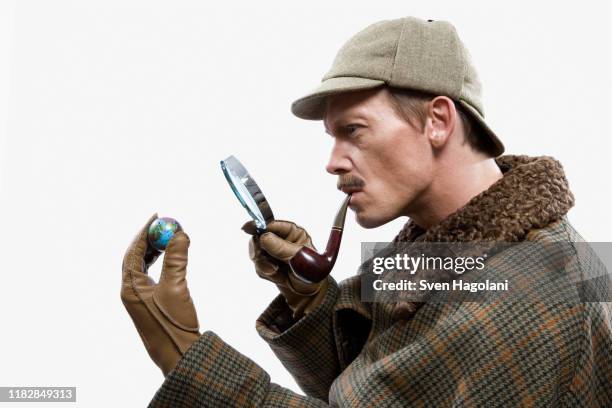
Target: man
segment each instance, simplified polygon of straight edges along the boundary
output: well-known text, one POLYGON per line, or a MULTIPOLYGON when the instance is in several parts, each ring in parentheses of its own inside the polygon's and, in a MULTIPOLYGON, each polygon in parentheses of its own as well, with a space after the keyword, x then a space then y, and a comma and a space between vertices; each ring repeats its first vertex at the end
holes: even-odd
MULTIPOLYGON (((533 303, 510 297, 500 301, 439 303, 434 292, 430 301, 363 302, 361 298, 362 275, 338 284, 330 277, 317 284, 303 281, 294 274, 286 262, 303 246, 313 246, 307 232, 292 222, 276 221, 259 237, 250 222, 242 228, 252 236, 249 251, 258 275, 277 284, 281 293, 257 321, 257 329, 305 392, 304 397, 271 382, 265 371, 210 332, 200 335, 195 311, 185 281, 189 239, 179 232, 166 250, 160 283, 154 284, 145 273, 155 257, 146 244, 146 225, 124 257, 122 299, 153 359, 167 377, 150 406, 187 407, 316 407, 335 406, 382 407, 479 405, 499 406, 611 406, 610 380, 612 375, 610 303, 569 301, 567 287, 559 287, 533 303)), ((318 89, 291 105, 293 113, 304 119, 322 119, 326 130, 335 140, 327 170, 338 177, 338 187, 351 196, 350 205, 360 226, 373 228, 405 215, 411 219, 397 236, 395 242, 569 242, 581 240, 565 218, 574 201, 559 163, 548 157, 502 156, 503 145, 484 120, 479 79, 466 50, 450 23, 407 18, 377 23, 358 33, 341 49, 318 89)), ((508 267, 525 258, 523 252, 508 249, 489 261, 482 276, 519 280, 569 275, 569 266, 551 258, 539 256, 520 268, 508 267)), ((609 280, 602 280, 595 289, 609 295, 609 280)), ((581 274, 590 266, 574 265, 581 274)))

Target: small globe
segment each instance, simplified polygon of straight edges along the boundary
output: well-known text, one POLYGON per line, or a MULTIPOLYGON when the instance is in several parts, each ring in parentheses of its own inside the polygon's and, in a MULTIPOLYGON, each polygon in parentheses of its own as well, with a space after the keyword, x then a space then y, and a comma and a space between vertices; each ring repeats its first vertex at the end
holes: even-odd
POLYGON ((168 217, 160 217, 151 223, 148 230, 148 240, 153 247, 159 251, 164 251, 175 233, 182 230, 181 225, 175 219, 168 217))

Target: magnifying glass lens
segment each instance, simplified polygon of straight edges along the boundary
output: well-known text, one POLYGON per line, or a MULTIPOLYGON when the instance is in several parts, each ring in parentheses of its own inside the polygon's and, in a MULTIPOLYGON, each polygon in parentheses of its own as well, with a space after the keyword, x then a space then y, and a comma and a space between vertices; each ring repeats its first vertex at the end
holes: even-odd
POLYGON ((265 230, 268 223, 274 219, 274 217, 265 197, 257 184, 244 167, 233 155, 220 162, 224 174, 234 193, 242 205, 247 211, 256 224, 258 230, 265 230))

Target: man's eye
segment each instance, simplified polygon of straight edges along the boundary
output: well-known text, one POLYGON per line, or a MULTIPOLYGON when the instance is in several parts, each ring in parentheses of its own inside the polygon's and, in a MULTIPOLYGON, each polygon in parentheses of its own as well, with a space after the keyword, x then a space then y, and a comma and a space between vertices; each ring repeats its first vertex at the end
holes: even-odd
POLYGON ((348 135, 354 135, 356 132, 360 127, 359 125, 353 124, 349 124, 351 125, 347 125, 346 128, 348 135))

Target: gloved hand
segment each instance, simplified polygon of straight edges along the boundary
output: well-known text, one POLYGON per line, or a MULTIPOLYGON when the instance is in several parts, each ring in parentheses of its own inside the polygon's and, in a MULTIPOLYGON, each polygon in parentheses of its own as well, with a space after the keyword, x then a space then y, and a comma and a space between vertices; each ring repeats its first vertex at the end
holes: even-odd
POLYGON ((148 225, 158 216, 154 215, 135 238, 125 254, 122 267, 122 276, 121 299, 131 318, 151 358, 161 369, 166 376, 177 364, 185 352, 200 336, 197 315, 185 279, 188 255, 189 237, 183 232, 177 232, 168 245, 163 260, 163 265, 159 281, 156 284, 146 272, 161 253, 151 247, 147 238, 148 225))
POLYGON ((294 319, 299 319, 307 314, 322 302, 329 284, 328 278, 316 283, 308 283, 295 275, 288 263, 291 258, 304 246, 314 249, 311 239, 305 230, 291 222, 275 220, 268 224, 266 232, 258 236, 256 232, 256 227, 253 221, 248 222, 241 228, 247 233, 253 236, 249 243, 249 255, 255 266, 256 273, 262 278, 275 283, 292 311, 294 319))

